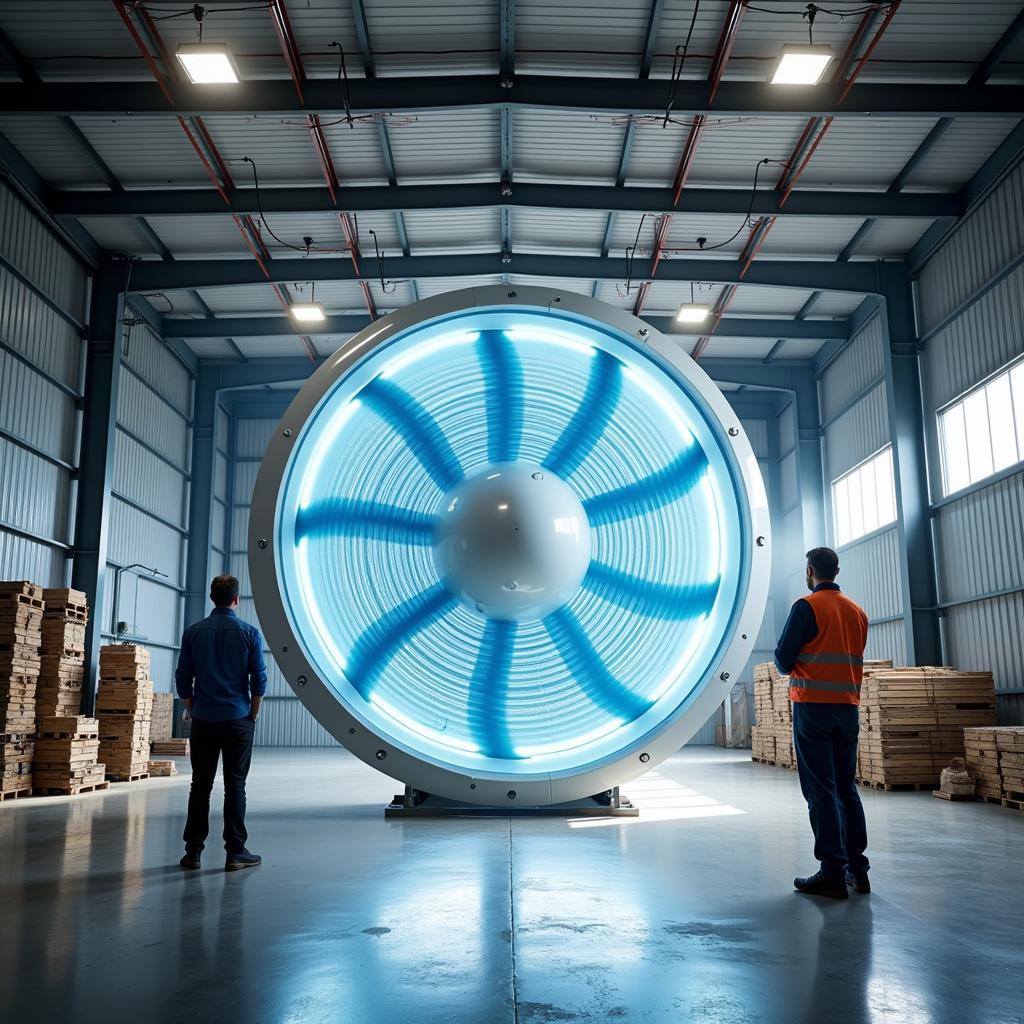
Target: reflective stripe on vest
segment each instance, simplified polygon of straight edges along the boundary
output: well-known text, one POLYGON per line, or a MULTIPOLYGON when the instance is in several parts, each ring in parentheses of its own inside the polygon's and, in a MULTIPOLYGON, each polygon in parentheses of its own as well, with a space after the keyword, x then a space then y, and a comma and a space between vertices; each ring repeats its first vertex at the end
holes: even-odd
POLYGON ((803 690, 821 690, 831 692, 846 692, 859 693, 861 688, 860 684, 854 683, 835 682, 819 680, 807 680, 796 678, 791 678, 790 683, 791 688, 803 690))

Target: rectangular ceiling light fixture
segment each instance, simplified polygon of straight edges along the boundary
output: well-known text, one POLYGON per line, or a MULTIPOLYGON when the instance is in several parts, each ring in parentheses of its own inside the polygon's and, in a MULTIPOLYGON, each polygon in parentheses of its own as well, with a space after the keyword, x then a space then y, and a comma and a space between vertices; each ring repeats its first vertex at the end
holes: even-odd
POLYGON ((833 59, 832 49, 827 46, 803 45, 784 45, 769 82, 774 85, 817 85, 833 59))
POLYGON ((710 308, 708 305, 692 303, 683 303, 678 310, 675 319, 677 323, 701 323, 705 321, 710 313, 710 308))
POLYGON ((292 303, 289 307, 289 311, 293 319, 299 323, 322 323, 326 321, 326 315, 323 305, 318 302, 303 302, 301 303, 292 303))
POLYGON ((237 84, 240 80, 237 67, 226 44, 220 43, 181 44, 176 51, 177 58, 193 84, 237 84))

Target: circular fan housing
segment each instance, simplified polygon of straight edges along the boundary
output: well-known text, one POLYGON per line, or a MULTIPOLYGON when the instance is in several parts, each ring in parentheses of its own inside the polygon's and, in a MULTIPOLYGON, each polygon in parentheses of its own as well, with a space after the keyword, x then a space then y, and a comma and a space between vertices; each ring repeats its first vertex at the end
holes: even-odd
POLYGON ((770 564, 768 516, 760 470, 735 414, 712 382, 677 344, 626 313, 590 299, 541 289, 496 287, 444 294, 382 318, 355 337, 314 373, 289 408, 265 456, 253 497, 249 546, 254 598, 273 655, 303 703, 336 738, 365 761, 420 790, 474 803, 545 805, 598 794, 645 771, 689 739, 720 703, 748 659, 765 608, 770 564))

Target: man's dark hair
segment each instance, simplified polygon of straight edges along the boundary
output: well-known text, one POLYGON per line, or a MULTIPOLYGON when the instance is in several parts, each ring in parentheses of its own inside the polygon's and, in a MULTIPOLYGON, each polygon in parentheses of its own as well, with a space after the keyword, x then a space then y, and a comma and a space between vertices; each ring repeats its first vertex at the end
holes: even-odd
POLYGON ((839 570, 839 561, 837 553, 833 549, 826 547, 818 547, 806 552, 807 562, 816 578, 823 581, 830 582, 834 580, 839 570))
POLYGON ((239 582, 236 577, 229 575, 219 575, 211 581, 210 598, 217 607, 228 607, 239 594, 239 582))

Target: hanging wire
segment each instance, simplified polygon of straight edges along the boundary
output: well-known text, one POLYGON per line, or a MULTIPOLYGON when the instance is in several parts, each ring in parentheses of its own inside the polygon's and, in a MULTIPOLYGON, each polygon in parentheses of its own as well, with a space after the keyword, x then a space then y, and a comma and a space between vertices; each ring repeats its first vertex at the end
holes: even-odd
POLYGON ((245 156, 242 161, 251 165, 253 177, 259 220, 269 235, 282 247, 302 253, 307 257, 311 252, 324 253, 346 254, 350 251, 346 248, 322 247, 315 245, 313 238, 305 235, 302 246, 285 241, 276 234, 270 226, 264 214, 261 191, 256 164, 252 158, 245 156))
MULTIPOLYGON (((744 229, 752 226, 751 217, 757 191, 760 172, 763 166, 770 164, 785 165, 785 161, 763 158, 756 164, 747 208, 742 220, 735 232, 728 238, 713 245, 707 245, 705 239, 697 239, 697 245, 674 248, 662 248, 662 255, 671 255, 692 252, 709 252, 726 247, 738 237, 744 229)), ((625 290, 617 288, 619 296, 623 298, 628 297, 633 289, 633 266, 639 246, 640 237, 647 218, 654 215, 646 213, 641 217, 633 244, 625 249, 626 275, 625 290)), ((662 220, 662 216, 656 219, 655 235, 662 220)))
POLYGON ((671 113, 675 101, 678 86, 685 63, 689 46, 693 33, 700 6, 700 0, 695 0, 694 8, 686 38, 682 47, 677 46, 674 51, 670 90, 662 127, 666 128, 671 120, 671 113))
POLYGON ((374 229, 369 229, 369 233, 373 239, 380 286, 384 294, 393 294, 397 289, 397 282, 386 282, 384 276, 383 255, 379 245, 377 235, 374 229))

